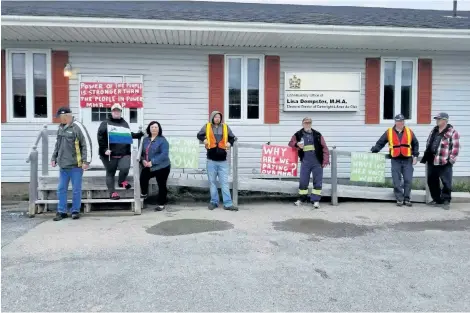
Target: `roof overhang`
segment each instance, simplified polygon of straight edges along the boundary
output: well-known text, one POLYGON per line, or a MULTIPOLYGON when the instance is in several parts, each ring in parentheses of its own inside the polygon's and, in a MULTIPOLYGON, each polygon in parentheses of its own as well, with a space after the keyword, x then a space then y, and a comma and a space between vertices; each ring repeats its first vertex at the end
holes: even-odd
POLYGON ((108 43, 143 44, 249 47, 295 48, 339 48, 401 50, 458 51, 470 51, 470 30, 413 28, 315 25, 264 23, 249 23, 205 21, 150 20, 132 19, 65 17, 9 16, 2 16, 2 40, 7 41, 108 43))

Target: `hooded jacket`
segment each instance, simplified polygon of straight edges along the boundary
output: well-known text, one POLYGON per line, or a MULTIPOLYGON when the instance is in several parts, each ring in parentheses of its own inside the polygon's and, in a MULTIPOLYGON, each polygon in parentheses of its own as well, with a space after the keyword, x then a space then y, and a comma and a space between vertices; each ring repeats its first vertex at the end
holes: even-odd
MULTIPOLYGON (((97 135, 98 142, 99 148, 99 156, 106 157, 105 153, 108 149, 108 130, 107 126, 108 124, 121 127, 130 128, 127 122, 123 118, 115 119, 110 116, 107 120, 102 122, 98 130, 97 135)), ((109 148, 111 151, 111 156, 118 157, 126 156, 131 154, 131 144, 110 144, 109 148)), ((135 133, 131 132, 133 139, 138 139, 142 137, 144 133, 135 133)))
MULTIPOLYGON (((223 138, 223 116, 221 112, 217 111, 213 111, 210 115, 210 120, 209 120, 212 125, 212 129, 217 145, 223 138), (221 122, 218 126, 214 124, 214 118, 218 113, 221 118, 221 122)), ((227 151, 216 146, 216 147, 211 149, 207 149, 207 159, 215 161, 226 161, 227 155, 227 151)), ((204 141, 207 137, 206 132, 206 125, 204 125, 198 133, 197 137, 200 141, 204 141)), ((228 142, 233 146, 234 142, 236 139, 235 135, 234 135, 231 130, 227 125, 228 131, 228 142)))
POLYGON ((74 119, 70 125, 61 124, 58 129, 56 142, 51 161, 56 162, 60 168, 65 169, 81 167, 83 163, 90 164, 92 157, 92 153, 91 140, 85 127, 79 122, 74 119))

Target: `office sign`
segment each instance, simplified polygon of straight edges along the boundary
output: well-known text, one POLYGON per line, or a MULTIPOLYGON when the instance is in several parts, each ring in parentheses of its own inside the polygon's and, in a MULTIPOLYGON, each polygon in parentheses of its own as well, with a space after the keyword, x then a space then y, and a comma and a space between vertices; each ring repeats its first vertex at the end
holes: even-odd
POLYGON ((359 111, 361 83, 361 73, 311 72, 285 72, 284 95, 284 111, 359 111))

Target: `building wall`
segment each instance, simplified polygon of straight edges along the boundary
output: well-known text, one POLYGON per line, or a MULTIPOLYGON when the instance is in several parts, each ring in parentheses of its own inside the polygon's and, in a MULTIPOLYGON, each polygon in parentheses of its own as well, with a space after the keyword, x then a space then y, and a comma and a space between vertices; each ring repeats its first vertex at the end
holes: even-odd
MULTIPOLYGON (((425 57, 433 59, 433 97, 432 114, 442 111, 450 113, 452 123, 461 134, 462 151, 454 170, 455 176, 470 176, 470 154, 465 149, 470 133, 470 59, 465 53, 440 53, 361 51, 309 50, 236 49, 144 46, 93 46, 75 45, 61 46, 56 45, 47 47, 33 46, 36 48, 69 49, 69 61, 78 74, 127 75, 144 75, 144 119, 145 125, 152 120, 159 120, 166 136, 195 138, 196 133, 208 119, 208 54, 241 53, 253 53, 279 55, 281 63, 280 125, 248 125, 234 124, 230 125, 240 142, 263 143, 286 145, 293 133, 300 128, 302 117, 309 116, 313 119, 313 127, 322 132, 329 147, 336 146, 338 150, 353 151, 367 151, 390 125, 365 125, 364 98, 365 57, 390 56, 425 57), (360 107, 359 112, 283 112, 284 71, 361 72, 363 77, 360 107)), ((42 125, 23 125, 2 123, 2 182, 27 182, 29 178, 29 165, 24 161, 42 125)), ((245 174, 259 173, 261 150, 243 148, 240 152, 240 173, 245 174)), ((79 112, 78 75, 70 79, 70 102, 73 112, 79 112)), ((431 129, 431 125, 410 125, 420 142, 420 151, 424 152, 425 142, 431 129)), ((338 173, 340 177, 349 177, 349 158, 340 157, 338 173)), ((414 176, 424 176, 424 166, 417 165, 414 176)), ((201 148, 200 168, 204 168, 204 154, 201 148)), ((55 139, 51 137, 49 145, 51 150, 55 139)), ((326 178, 331 174, 328 168, 325 173, 326 178)), ((11 48, 28 46, 17 44, 11 48)), ((50 129, 56 129, 58 125, 51 125, 50 129)))

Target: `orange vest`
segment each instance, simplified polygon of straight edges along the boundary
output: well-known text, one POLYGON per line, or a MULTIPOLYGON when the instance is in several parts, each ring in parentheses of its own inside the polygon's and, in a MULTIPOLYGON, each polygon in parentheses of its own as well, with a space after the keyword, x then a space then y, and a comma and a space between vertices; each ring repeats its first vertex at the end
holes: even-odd
POLYGON ((228 126, 225 124, 220 124, 223 128, 223 132, 222 139, 217 145, 217 142, 215 136, 212 129, 212 124, 207 122, 206 127, 206 138, 207 140, 206 149, 212 149, 217 147, 217 146, 222 149, 226 149, 226 146, 228 142, 228 126))
POLYGON ((400 141, 397 132, 392 128, 388 128, 388 136, 389 148, 391 157, 397 157, 401 155, 406 157, 410 157, 412 152, 411 151, 411 145, 413 133, 408 127, 404 127, 401 142, 400 141))

